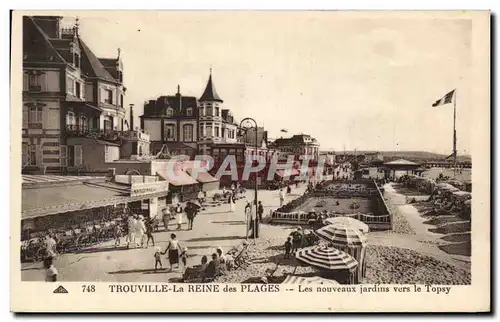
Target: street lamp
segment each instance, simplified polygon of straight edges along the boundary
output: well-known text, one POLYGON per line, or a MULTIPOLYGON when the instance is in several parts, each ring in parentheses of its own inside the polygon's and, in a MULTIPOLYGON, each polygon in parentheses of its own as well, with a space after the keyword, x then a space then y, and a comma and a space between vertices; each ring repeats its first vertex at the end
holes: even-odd
MULTIPOLYGON (((258 126, 256 121, 252 118, 247 117, 243 119, 240 123, 239 128, 246 132, 251 128, 255 128, 255 153, 257 156, 258 146, 258 126)), ((255 178, 254 196, 255 210, 255 215, 253 231, 253 236, 255 242, 259 235, 258 211, 258 191, 257 172, 255 178)), ((248 230, 246 234, 248 237, 248 230)))

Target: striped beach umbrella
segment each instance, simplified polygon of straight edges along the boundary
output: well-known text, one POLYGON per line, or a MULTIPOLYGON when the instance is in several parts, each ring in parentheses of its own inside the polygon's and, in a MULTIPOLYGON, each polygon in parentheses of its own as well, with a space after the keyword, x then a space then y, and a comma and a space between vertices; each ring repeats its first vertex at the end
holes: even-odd
POLYGON ((337 281, 329 279, 322 278, 318 276, 309 277, 305 277, 290 275, 286 277, 286 279, 280 284, 322 284, 337 285, 341 285, 337 281))
POLYGON ((295 255, 296 259, 300 261, 315 267, 320 268, 331 270, 336 270, 351 269, 357 266, 358 262, 354 258, 348 254, 344 252, 331 247, 321 246, 313 246, 298 250, 295 255))
POLYGON ((369 226, 364 223, 361 221, 354 218, 348 217, 332 217, 334 218, 329 218, 325 219, 326 226, 327 225, 341 225, 348 226, 356 228, 365 234, 369 232, 369 226))
POLYGON ((321 238, 335 245, 346 246, 361 246, 365 244, 367 239, 366 237, 359 229, 349 226, 337 224, 325 226, 315 231, 315 234, 321 238))

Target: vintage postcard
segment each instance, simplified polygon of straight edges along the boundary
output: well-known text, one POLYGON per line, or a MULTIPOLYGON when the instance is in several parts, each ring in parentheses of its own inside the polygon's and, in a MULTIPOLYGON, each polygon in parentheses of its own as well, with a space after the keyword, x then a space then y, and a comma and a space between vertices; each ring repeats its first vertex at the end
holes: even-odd
POLYGON ((490 308, 490 11, 355 12, 316 11, 14 11, 12 23, 11 181, 11 311, 20 312, 489 312, 490 308))

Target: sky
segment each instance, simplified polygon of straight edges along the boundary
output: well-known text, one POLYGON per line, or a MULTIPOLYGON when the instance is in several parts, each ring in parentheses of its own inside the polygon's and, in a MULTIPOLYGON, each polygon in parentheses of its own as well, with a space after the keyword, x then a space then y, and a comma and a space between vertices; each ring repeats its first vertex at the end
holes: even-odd
POLYGON ((224 103, 224 108, 230 108, 237 119, 252 117, 269 131, 270 138, 302 133, 310 134, 319 141, 322 150, 418 150, 450 154, 452 149, 453 117, 453 104, 437 107, 431 104, 453 89, 457 88, 457 147, 459 154, 470 152, 471 104, 471 21, 466 19, 434 19, 424 16, 400 17, 402 13, 369 18, 353 15, 348 17, 331 12, 192 12, 143 11, 139 12, 67 12, 63 24, 72 25, 77 14, 80 20, 80 34, 98 57, 115 58, 119 47, 124 66, 124 81, 127 88, 125 104, 135 104, 134 114, 141 115, 144 101, 176 93, 178 83, 183 95, 202 96, 211 68, 215 86, 224 103), (281 133, 279 129, 287 129, 288 133, 281 133))

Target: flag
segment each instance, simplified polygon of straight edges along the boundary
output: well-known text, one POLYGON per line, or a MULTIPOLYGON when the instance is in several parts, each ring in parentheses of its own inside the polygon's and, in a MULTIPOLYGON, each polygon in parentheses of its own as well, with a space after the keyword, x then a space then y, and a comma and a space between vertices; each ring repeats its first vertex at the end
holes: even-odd
POLYGON ((447 104, 452 103, 453 98, 455 93, 455 89, 448 93, 440 99, 435 102, 432 106, 433 107, 435 107, 447 104))
POLYGON ((284 133, 287 133, 288 132, 287 129, 281 129, 280 131, 284 133))

